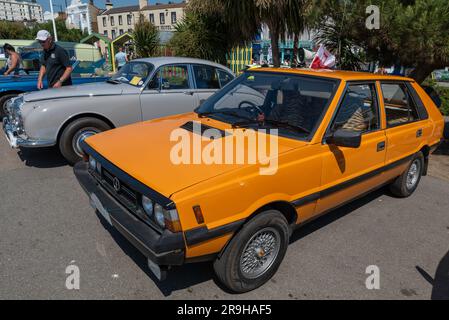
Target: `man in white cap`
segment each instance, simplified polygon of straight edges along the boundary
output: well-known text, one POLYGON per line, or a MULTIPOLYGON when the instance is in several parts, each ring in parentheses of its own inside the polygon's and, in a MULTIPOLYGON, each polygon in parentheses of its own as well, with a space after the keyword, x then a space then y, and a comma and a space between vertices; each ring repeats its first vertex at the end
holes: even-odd
POLYGON ((68 53, 61 47, 55 44, 51 35, 48 31, 42 30, 38 32, 36 39, 41 45, 44 51, 41 60, 41 66, 37 86, 39 90, 43 89, 43 79, 46 75, 49 88, 58 88, 64 86, 72 85, 71 74, 73 70, 68 53))

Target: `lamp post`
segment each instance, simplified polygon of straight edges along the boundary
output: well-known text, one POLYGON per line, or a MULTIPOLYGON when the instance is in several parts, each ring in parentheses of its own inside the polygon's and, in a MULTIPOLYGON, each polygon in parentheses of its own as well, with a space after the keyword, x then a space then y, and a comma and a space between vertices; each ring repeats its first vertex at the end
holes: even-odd
POLYGON ((52 0, 49 0, 50 4, 50 8, 52 17, 53 28, 54 32, 54 39, 56 43, 58 41, 56 25, 55 20, 53 6, 52 0))

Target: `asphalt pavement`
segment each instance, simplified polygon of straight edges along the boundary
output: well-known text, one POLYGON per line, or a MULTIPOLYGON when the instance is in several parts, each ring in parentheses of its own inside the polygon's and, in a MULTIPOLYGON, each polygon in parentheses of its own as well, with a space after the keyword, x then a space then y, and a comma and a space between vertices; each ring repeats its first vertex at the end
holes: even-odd
POLYGON ((88 199, 75 179, 71 169, 55 149, 20 151, 10 149, 4 137, 0 135, 0 299, 445 299, 449 299, 449 181, 431 176, 425 177, 414 195, 406 200, 393 198, 383 189, 327 215, 295 233, 284 261, 274 278, 262 288, 243 295, 230 294, 215 281, 212 264, 204 263, 188 265, 174 269, 165 282, 159 283, 147 268, 145 258, 115 231, 106 227, 90 207, 88 199), (366 288, 367 266, 378 266, 380 289, 370 290, 366 288), (69 290, 65 284, 74 265, 80 272, 80 289, 69 290))

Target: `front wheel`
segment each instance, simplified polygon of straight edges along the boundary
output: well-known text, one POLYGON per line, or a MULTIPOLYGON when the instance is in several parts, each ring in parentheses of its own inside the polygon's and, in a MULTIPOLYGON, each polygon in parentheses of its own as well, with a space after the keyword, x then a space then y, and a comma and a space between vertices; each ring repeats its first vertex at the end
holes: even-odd
POLYGON ((0 98, 0 120, 2 120, 7 114, 6 109, 6 105, 9 100, 18 96, 18 94, 8 94, 1 97, 0 98))
POLYGON ((69 164, 73 165, 82 160, 82 155, 81 142, 87 138, 91 136, 111 129, 111 127, 103 121, 99 119, 95 118, 81 118, 76 120, 71 123, 66 127, 61 135, 59 143, 59 148, 62 154, 69 164))
POLYGON ((425 163, 423 154, 420 152, 416 154, 411 163, 405 172, 394 181, 390 186, 390 190, 394 196, 401 198, 405 198, 410 196, 414 193, 418 186, 422 176, 425 163))
POLYGON ((247 223, 234 237, 226 248, 223 253, 214 263, 214 270, 219 280, 229 289, 237 293, 244 293, 255 289, 266 283, 275 274, 281 263, 285 255, 289 241, 289 231, 288 224, 285 218, 279 211, 273 210, 268 210, 258 215, 247 223))

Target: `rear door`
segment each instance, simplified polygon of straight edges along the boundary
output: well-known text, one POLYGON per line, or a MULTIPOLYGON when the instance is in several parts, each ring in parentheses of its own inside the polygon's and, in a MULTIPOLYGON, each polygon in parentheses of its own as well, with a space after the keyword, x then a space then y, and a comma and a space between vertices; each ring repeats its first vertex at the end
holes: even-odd
POLYGON ((143 121, 147 120, 182 113, 192 112, 197 104, 194 94, 193 82, 190 73, 189 65, 183 64, 161 66, 156 72, 153 78, 142 92, 140 97, 141 101, 142 115, 143 121))
POLYGON ((356 149, 336 146, 323 143, 323 153, 322 190, 320 194, 320 199, 317 204, 317 213, 325 212, 370 190, 382 183, 382 177, 379 173, 384 165, 386 154, 386 138, 381 121, 382 117, 376 83, 372 82, 349 82, 345 93, 329 127, 326 136, 330 136, 337 130, 360 132, 362 136, 361 146, 356 149))
POLYGON ((395 174, 401 173, 404 169, 407 163, 401 165, 401 161, 417 152, 423 146, 425 137, 430 135, 432 130, 431 124, 428 120, 428 114, 418 106, 421 101, 417 101, 418 97, 409 83, 405 82, 381 82, 382 97, 386 118, 387 153, 386 158, 386 164, 392 168, 396 168, 395 174))

